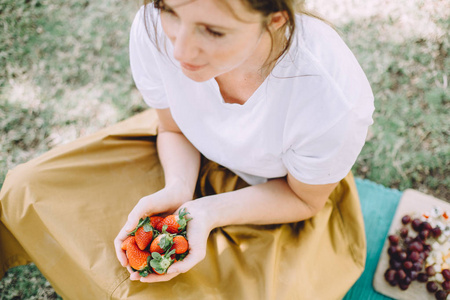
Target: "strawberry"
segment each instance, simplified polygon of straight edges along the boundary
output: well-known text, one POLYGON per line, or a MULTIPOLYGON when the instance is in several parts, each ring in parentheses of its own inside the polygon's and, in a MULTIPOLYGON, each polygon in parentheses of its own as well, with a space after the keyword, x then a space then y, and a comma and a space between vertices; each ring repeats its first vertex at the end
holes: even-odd
POLYGON ((128 247, 130 244, 134 244, 136 243, 135 238, 134 236, 129 236, 122 242, 121 247, 121 249, 125 251, 126 251, 128 247))
POLYGON ((175 254, 175 250, 171 250, 162 256, 160 253, 154 252, 151 255, 153 259, 150 261, 150 265, 155 273, 160 275, 165 274, 170 266, 174 261, 175 260, 170 257, 175 254))
POLYGON ((175 233, 179 233, 186 229, 187 222, 192 219, 186 219, 186 215, 189 213, 185 211, 184 207, 179 213, 178 215, 170 215, 164 218, 165 219, 161 222, 163 225, 167 225, 167 232, 174 234, 175 233))
POLYGON ((140 250, 138 246, 135 244, 129 244, 127 248, 126 254, 129 262, 129 264, 134 270, 141 271, 145 269, 148 265, 148 261, 147 261, 150 254, 149 252, 140 250))
POLYGON ((161 224, 161 221, 165 218, 158 216, 154 216, 150 217, 150 222, 151 226, 160 232, 162 232, 162 228, 163 224, 161 224))
POLYGON ((145 226, 141 227, 136 231, 135 236, 136 243, 140 250, 143 250, 149 245, 153 238, 153 228, 150 226, 145 226))
POLYGON ((173 239, 172 235, 168 234, 166 230, 165 231, 166 227, 165 225, 163 228, 163 233, 157 236, 152 242, 150 246, 150 251, 151 253, 156 252, 161 254, 165 252, 169 249, 170 249, 173 244, 173 239))
POLYGON ((127 234, 130 236, 134 236, 138 229, 142 227, 144 227, 148 233, 148 230, 149 232, 151 227, 150 223, 150 219, 151 218, 147 217, 144 219, 140 219, 135 229, 129 233, 127 234))
POLYGON ((188 242, 184 236, 178 235, 173 237, 173 245, 170 250, 175 249, 175 254, 180 254, 184 253, 188 250, 189 244, 188 246, 188 242))

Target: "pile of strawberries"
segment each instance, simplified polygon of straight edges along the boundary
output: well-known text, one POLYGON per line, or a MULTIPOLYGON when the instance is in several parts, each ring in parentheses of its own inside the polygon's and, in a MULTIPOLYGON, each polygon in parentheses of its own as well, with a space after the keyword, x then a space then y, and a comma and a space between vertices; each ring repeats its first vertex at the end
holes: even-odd
POLYGON ((134 271, 138 271, 141 276, 144 277, 151 273, 155 273, 161 275, 166 273, 170 265, 177 261, 183 260, 188 253, 189 246, 186 237, 186 230, 187 222, 191 220, 186 217, 188 213, 183 208, 178 215, 169 215, 164 218, 160 216, 151 216, 140 220, 135 230, 129 233, 127 238, 123 242, 121 246, 122 250, 126 251, 129 264, 134 271))

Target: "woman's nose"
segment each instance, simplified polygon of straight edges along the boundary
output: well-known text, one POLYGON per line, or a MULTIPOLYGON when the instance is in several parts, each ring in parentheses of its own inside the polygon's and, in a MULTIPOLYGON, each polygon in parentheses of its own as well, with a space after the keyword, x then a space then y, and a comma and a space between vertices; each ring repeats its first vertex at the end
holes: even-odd
POLYGON ((174 58, 180 62, 193 63, 199 52, 199 48, 195 36, 194 32, 188 28, 180 27, 176 35, 173 43, 174 45, 174 58))

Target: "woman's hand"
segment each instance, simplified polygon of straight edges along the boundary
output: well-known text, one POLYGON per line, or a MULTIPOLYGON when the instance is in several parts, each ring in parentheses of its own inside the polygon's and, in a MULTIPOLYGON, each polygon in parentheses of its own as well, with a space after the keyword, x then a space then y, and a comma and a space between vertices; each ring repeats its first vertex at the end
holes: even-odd
POLYGON ((142 277, 136 272, 130 276, 130 280, 139 280, 142 282, 154 282, 167 281, 175 277, 181 273, 185 273, 205 258, 206 252, 207 241, 211 230, 213 229, 210 217, 202 206, 198 205, 199 201, 194 200, 186 203, 181 206, 176 213, 185 207, 189 214, 188 217, 193 219, 188 222, 187 229, 187 237, 189 244, 189 253, 182 261, 176 262, 169 267, 167 274, 162 275, 150 274, 146 277, 142 277))
POLYGON ((191 195, 189 199, 188 193, 183 192, 179 187, 177 188, 166 187, 161 190, 153 194, 141 198, 131 212, 129 213, 127 221, 118 234, 114 241, 115 248, 117 257, 122 266, 127 267, 130 273, 135 277, 134 272, 128 264, 128 260, 125 253, 121 248, 121 244, 127 237, 128 233, 135 229, 138 223, 140 218, 157 214, 171 214, 184 203, 192 199, 191 195))

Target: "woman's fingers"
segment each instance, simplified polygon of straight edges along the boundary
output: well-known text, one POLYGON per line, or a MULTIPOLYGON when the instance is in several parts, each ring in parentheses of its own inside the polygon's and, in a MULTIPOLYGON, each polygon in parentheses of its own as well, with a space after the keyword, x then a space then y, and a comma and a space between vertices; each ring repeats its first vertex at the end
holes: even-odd
POLYGON ((130 232, 134 230, 138 224, 140 219, 144 217, 150 213, 149 197, 148 196, 140 199, 139 201, 129 214, 127 220, 124 227, 127 232, 130 232))
POLYGON ((124 251, 122 249, 122 242, 127 238, 127 234, 124 228, 123 227, 117 236, 114 241, 114 245, 117 257, 122 266, 126 267, 128 264, 128 260, 126 256, 124 251))
POLYGON ((161 275, 155 274, 149 274, 149 275, 145 277, 141 277, 140 281, 143 282, 149 283, 156 282, 160 282, 167 281, 175 277, 180 274, 165 274, 161 275))
POLYGON ((168 270, 168 275, 175 274, 184 273, 188 271, 204 259, 205 255, 206 254, 202 251, 190 251, 188 255, 181 261, 174 263, 168 270))

